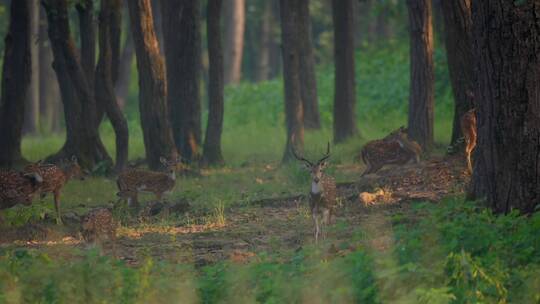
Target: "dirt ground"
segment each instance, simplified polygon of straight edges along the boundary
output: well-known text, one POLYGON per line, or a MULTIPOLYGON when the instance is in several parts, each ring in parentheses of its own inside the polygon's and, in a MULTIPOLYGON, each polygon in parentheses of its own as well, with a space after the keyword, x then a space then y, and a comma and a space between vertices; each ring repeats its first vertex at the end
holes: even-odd
MULTIPOLYGON (((136 265, 146 257, 174 262, 193 263, 200 266, 227 259, 240 263, 256 258, 256 253, 299 249, 314 243, 313 229, 305 195, 255 201, 247 206, 225 210, 222 220, 205 224, 174 226, 157 223, 122 226, 118 229, 116 242, 104 242, 101 251, 124 260, 129 264, 136 265)), ((364 240, 371 250, 388 253, 393 241, 390 219, 393 213, 406 211, 411 201, 418 200, 438 201, 445 196, 462 193, 469 180, 461 157, 443 157, 404 166, 384 168, 377 173, 361 178, 357 181, 337 184, 341 205, 337 214, 337 224, 329 228, 327 240, 324 244, 329 251, 335 250, 337 244, 349 241, 358 228, 367 236, 364 240), (371 199, 368 203, 359 198, 359 193, 371 199)), ((90 246, 83 242, 78 231, 78 223, 68 223, 62 228, 52 224, 29 224, 21 228, 4 231, 0 236, 0 248, 35 248, 56 256, 76 258, 77 250, 65 250, 76 248, 85 250, 90 246)))

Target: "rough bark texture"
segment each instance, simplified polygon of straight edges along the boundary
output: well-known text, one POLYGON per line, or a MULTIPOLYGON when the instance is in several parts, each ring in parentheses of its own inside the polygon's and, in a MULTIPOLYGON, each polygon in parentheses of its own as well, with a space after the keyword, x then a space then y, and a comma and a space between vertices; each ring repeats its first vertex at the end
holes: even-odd
POLYGON ((245 23, 245 0, 224 0, 225 18, 225 26, 224 63, 225 83, 239 84, 241 78, 241 69, 243 54, 245 23))
POLYGON ((259 36, 259 52, 257 60, 256 82, 264 81, 269 79, 270 67, 270 51, 272 35, 272 22, 271 1, 265 1, 263 11, 259 36))
POLYGON ((48 32, 53 51, 54 59, 53 65, 59 82, 64 108, 66 127, 66 141, 62 149, 56 154, 49 157, 47 161, 55 161, 76 155, 82 167, 91 168, 101 162, 111 162, 99 136, 96 123, 96 106, 93 92, 90 88, 84 71, 75 48, 75 43, 71 37, 67 7, 67 0, 44 0, 43 4, 48 18, 48 32))
POLYGON ((159 44, 160 54, 164 54, 164 37, 162 25, 163 21, 162 20, 162 12, 163 10, 161 6, 163 1, 164 2, 171 2, 168 0, 151 0, 152 14, 154 23, 154 27, 158 44, 159 44))
POLYGON ((94 11, 94 0, 81 0, 76 6, 79 18, 79 26, 81 49, 80 48, 81 58, 81 64, 85 74, 90 90, 94 89, 96 50, 96 35, 94 11))
POLYGON ((221 137, 223 125, 224 106, 223 93, 224 86, 223 71, 223 51, 221 37, 221 26, 220 28, 222 0, 213 0, 208 3, 207 12, 207 31, 208 45, 209 67, 209 78, 208 91, 209 101, 208 112, 209 110, 204 147, 203 160, 206 165, 220 165, 224 163, 221 148, 221 137))
POLYGON ((126 38, 122 52, 120 56, 119 62, 118 73, 118 78, 115 83, 115 90, 119 105, 122 109, 124 107, 129 93, 129 88, 131 76, 131 70, 133 59, 134 52, 133 41, 132 36, 129 30, 126 34, 126 38))
POLYGON ((176 153, 174 146, 167 108, 166 97, 165 69, 163 60, 160 54, 154 30, 150 4, 150 0, 134 0, 128 2, 132 33, 135 47, 139 77, 139 106, 141 118, 141 126, 143 130, 144 141, 147 160, 150 168, 155 169, 161 168, 160 157, 164 156, 168 157, 176 153))
POLYGON ((128 159, 128 126, 122 112, 117 103, 113 83, 113 70, 115 66, 113 62, 113 45, 118 46, 120 38, 118 29, 120 21, 118 14, 121 9, 121 0, 102 0, 99 18, 99 58, 96 70, 95 89, 96 87, 96 98, 99 104, 103 105, 105 111, 114 129, 116 138, 116 162, 114 170, 117 174, 124 169, 128 159))
POLYGON ((441 0, 442 4, 442 12, 445 24, 445 34, 448 63, 448 67, 453 91, 455 105, 451 144, 455 143, 457 139, 463 136, 460 127, 460 119, 467 111, 473 107, 472 101, 467 92, 472 92, 474 83, 473 74, 472 39, 471 35, 472 27, 470 0, 452 0, 454 1, 441 0))
POLYGON ((29 12, 30 0, 20 0, 11 2, 9 30, 5 38, 5 45, 3 63, 0 102, 0 167, 11 167, 22 160, 21 149, 21 137, 24 115, 26 96, 30 82, 31 67, 30 42, 30 17, 29 12))
POLYGON ((303 152, 304 137, 303 114, 303 108, 301 99, 299 67, 300 61, 297 45, 298 37, 297 27, 298 21, 298 3, 304 0, 280 0, 281 23, 282 45, 282 53, 284 73, 283 77, 285 94, 285 110, 287 134, 286 146, 283 157, 283 162, 287 162, 295 160, 292 150, 293 148, 299 153, 303 152))
POLYGON ((168 1, 162 2, 163 14, 163 25, 164 43, 167 72, 168 95, 167 97, 175 143, 177 148, 185 160, 193 160, 199 157, 199 146, 201 142, 201 114, 200 91, 201 63, 200 5, 200 1, 194 0, 192 1, 168 1))
POLYGON ((39 8, 40 8, 38 0, 34 0, 29 2, 30 8, 29 7, 30 19, 30 30, 31 28, 30 39, 31 67, 32 72, 30 76, 31 78, 30 84, 27 95, 25 115, 23 129, 23 133, 35 133, 39 131, 40 124, 39 99, 40 99, 39 92, 39 45, 37 41, 39 33, 39 8))
POLYGON ((354 36, 354 9, 352 0, 332 0, 332 9, 334 28, 334 45, 335 79, 334 110, 334 142, 338 143, 342 142, 357 133, 355 109, 356 100, 355 75, 354 36))
POLYGON ((432 19, 431 0, 407 0, 407 4, 409 13, 410 33, 410 83, 409 104, 408 127, 408 133, 410 137, 418 142, 425 150, 429 150, 433 143, 434 94, 434 75, 433 52, 433 40, 432 19))
POLYGON ((514 208, 530 214, 540 202, 540 18, 540 0, 523 1, 519 4, 509 1, 484 0, 486 1, 472 1, 472 15, 475 63, 478 85, 475 91, 478 123, 478 143, 475 157, 473 179, 473 191, 477 198, 486 198, 489 205, 497 212, 508 212, 514 208))
POLYGON ((303 119, 305 127, 309 129, 320 129, 320 118, 318 102, 316 77, 315 72, 315 63, 313 51, 311 24, 309 9, 309 1, 305 0, 298 3, 298 26, 297 24, 298 36, 299 59, 301 95, 303 106, 304 117, 303 119))

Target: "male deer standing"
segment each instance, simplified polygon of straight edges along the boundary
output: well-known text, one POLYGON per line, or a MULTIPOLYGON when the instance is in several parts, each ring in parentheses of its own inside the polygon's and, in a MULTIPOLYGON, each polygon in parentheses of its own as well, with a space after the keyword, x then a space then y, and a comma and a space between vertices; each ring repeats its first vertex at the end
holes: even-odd
POLYGON ((315 164, 306 159, 297 155, 293 147, 292 152, 296 159, 304 162, 311 175, 311 189, 309 197, 310 207, 311 212, 315 227, 315 240, 317 243, 323 227, 332 221, 337 204, 336 195, 336 186, 334 178, 323 173, 323 171, 327 165, 326 159, 330 158, 330 144, 328 143, 326 154, 319 160, 315 164), (322 216, 321 224, 318 220, 322 216))
POLYGON ((471 109, 462 116, 460 123, 462 132, 464 136, 466 146, 465 147, 465 155, 467 160, 467 164, 469 173, 473 173, 472 172, 471 152, 475 149, 477 138, 477 124, 476 111, 475 109, 471 109))
POLYGON ((53 164, 45 164, 40 161, 36 163, 29 165, 24 168, 24 172, 31 173, 35 172, 42 176, 43 182, 40 191, 41 200, 45 197, 47 193, 53 193, 54 197, 54 201, 58 224, 62 223, 60 211, 60 199, 61 191, 65 184, 71 179, 75 178, 84 179, 83 171, 79 165, 76 157, 73 155, 70 161, 62 161, 63 164, 63 168, 53 164))
POLYGON ((0 210, 10 208, 20 203, 26 206, 31 205, 34 194, 38 192, 43 183, 43 178, 37 173, 28 173, 26 174, 10 170, 6 171, 0 169, 0 210))
POLYGON ((138 192, 147 192, 154 193, 159 201, 161 200, 163 195, 171 192, 175 185, 176 179, 176 172, 181 164, 180 156, 170 161, 161 156, 160 161, 165 167, 167 171, 163 172, 159 172, 133 169, 129 169, 121 173, 117 179, 118 192, 117 195, 121 198, 127 199, 129 205, 138 208, 138 192))

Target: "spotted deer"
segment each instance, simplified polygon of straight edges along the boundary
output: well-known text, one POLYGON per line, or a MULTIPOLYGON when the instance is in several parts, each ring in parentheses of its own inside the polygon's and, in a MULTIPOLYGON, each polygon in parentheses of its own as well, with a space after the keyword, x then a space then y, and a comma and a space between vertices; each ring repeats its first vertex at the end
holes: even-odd
POLYGON ((40 198, 43 199, 48 193, 52 193, 54 196, 54 201, 58 224, 62 224, 60 209, 60 198, 62 190, 69 180, 77 178, 83 181, 85 177, 76 157, 77 156, 72 156, 71 160, 62 160, 62 168, 54 164, 48 164, 41 161, 28 165, 24 168, 24 172, 29 173, 38 173, 43 179, 43 183, 40 190, 40 198))
POLYGON ((422 150, 418 143, 408 138, 406 128, 401 127, 384 138, 379 140, 374 140, 367 143, 361 151, 360 155, 356 157, 357 161, 360 157, 367 167, 362 176, 376 172, 381 169, 384 165, 394 164, 403 165, 413 160, 416 164, 420 162, 420 157, 422 150))
POLYGON ((0 209, 7 209, 12 207, 19 203, 27 206, 31 205, 33 197, 39 190, 44 182, 42 176, 37 173, 24 173, 11 170, 0 170, 0 209))
POLYGON ((461 118, 460 123, 461 129, 464 136, 465 142, 465 154, 467 162, 467 166, 469 173, 472 173, 473 167, 472 169, 471 154, 475 148, 477 139, 477 124, 476 111, 475 109, 471 109, 464 114, 461 118))
POLYGON ((160 161, 165 167, 165 172, 158 172, 145 170, 129 169, 121 173, 117 179, 118 192, 117 195, 122 199, 126 199, 129 205, 138 208, 138 192, 145 192, 154 193, 159 201, 162 199, 163 194, 169 194, 173 189, 176 182, 176 172, 181 164, 180 156, 171 160, 161 157, 160 161))
POLYGON ((102 242, 106 238, 113 242, 116 240, 116 233, 117 225, 110 210, 106 208, 96 208, 88 212, 84 217, 82 221, 81 228, 81 233, 85 241, 89 243, 94 243, 97 241, 102 242))
POLYGON ((328 143, 326 154, 320 159, 314 163, 303 157, 298 156, 292 147, 292 152, 296 159, 304 162, 311 175, 311 188, 309 196, 309 202, 311 213, 315 227, 315 241, 317 244, 320 234, 324 235, 323 228, 333 220, 334 213, 337 206, 336 193, 336 184, 334 178, 328 175, 323 172, 327 165, 326 161, 330 156, 330 143, 328 143))

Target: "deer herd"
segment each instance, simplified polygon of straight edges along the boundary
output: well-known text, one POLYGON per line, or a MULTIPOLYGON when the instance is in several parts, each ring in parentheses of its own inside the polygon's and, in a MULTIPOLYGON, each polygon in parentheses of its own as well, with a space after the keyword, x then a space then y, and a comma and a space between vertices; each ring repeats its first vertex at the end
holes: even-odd
MULTIPOLYGON (((0 170, 0 210, 10 208, 18 204, 30 206, 36 193, 42 199, 49 193, 53 193, 57 224, 61 224, 60 199, 62 189, 71 178, 84 179, 85 174, 79 165, 77 159, 74 155, 71 159, 62 161, 58 164, 48 164, 41 161, 26 166, 22 171, 8 170, 0 170)), ((327 151, 316 163, 298 155, 293 147, 291 152, 298 160, 303 162, 311 175, 311 189, 309 195, 309 207, 314 225, 314 237, 316 242, 325 235, 325 227, 333 222, 337 206, 336 185, 334 178, 324 173, 330 154, 330 145, 328 142, 327 151)), ((126 200, 129 206, 138 208, 138 194, 142 192, 153 193, 159 201, 174 188, 176 181, 176 173, 182 166, 180 158, 176 157, 170 159, 160 158, 165 170, 161 172, 137 169, 128 169, 118 175, 117 182, 118 191, 117 196, 121 199, 126 200)), ((355 160, 362 160, 367 167, 361 176, 375 173, 384 166, 389 164, 402 165, 410 162, 419 163, 422 152, 420 145, 409 137, 406 128, 401 127, 382 139, 370 141, 364 146, 355 160)), ((114 233, 110 233, 116 228, 110 209, 98 208, 88 213, 82 221, 83 237, 91 242, 96 234, 108 234, 110 239, 114 239, 114 233)), ((464 151, 468 170, 472 174, 472 168, 471 154, 476 145, 477 134, 476 127, 476 111, 472 109, 464 114, 461 119, 461 128, 465 145, 464 151)))

